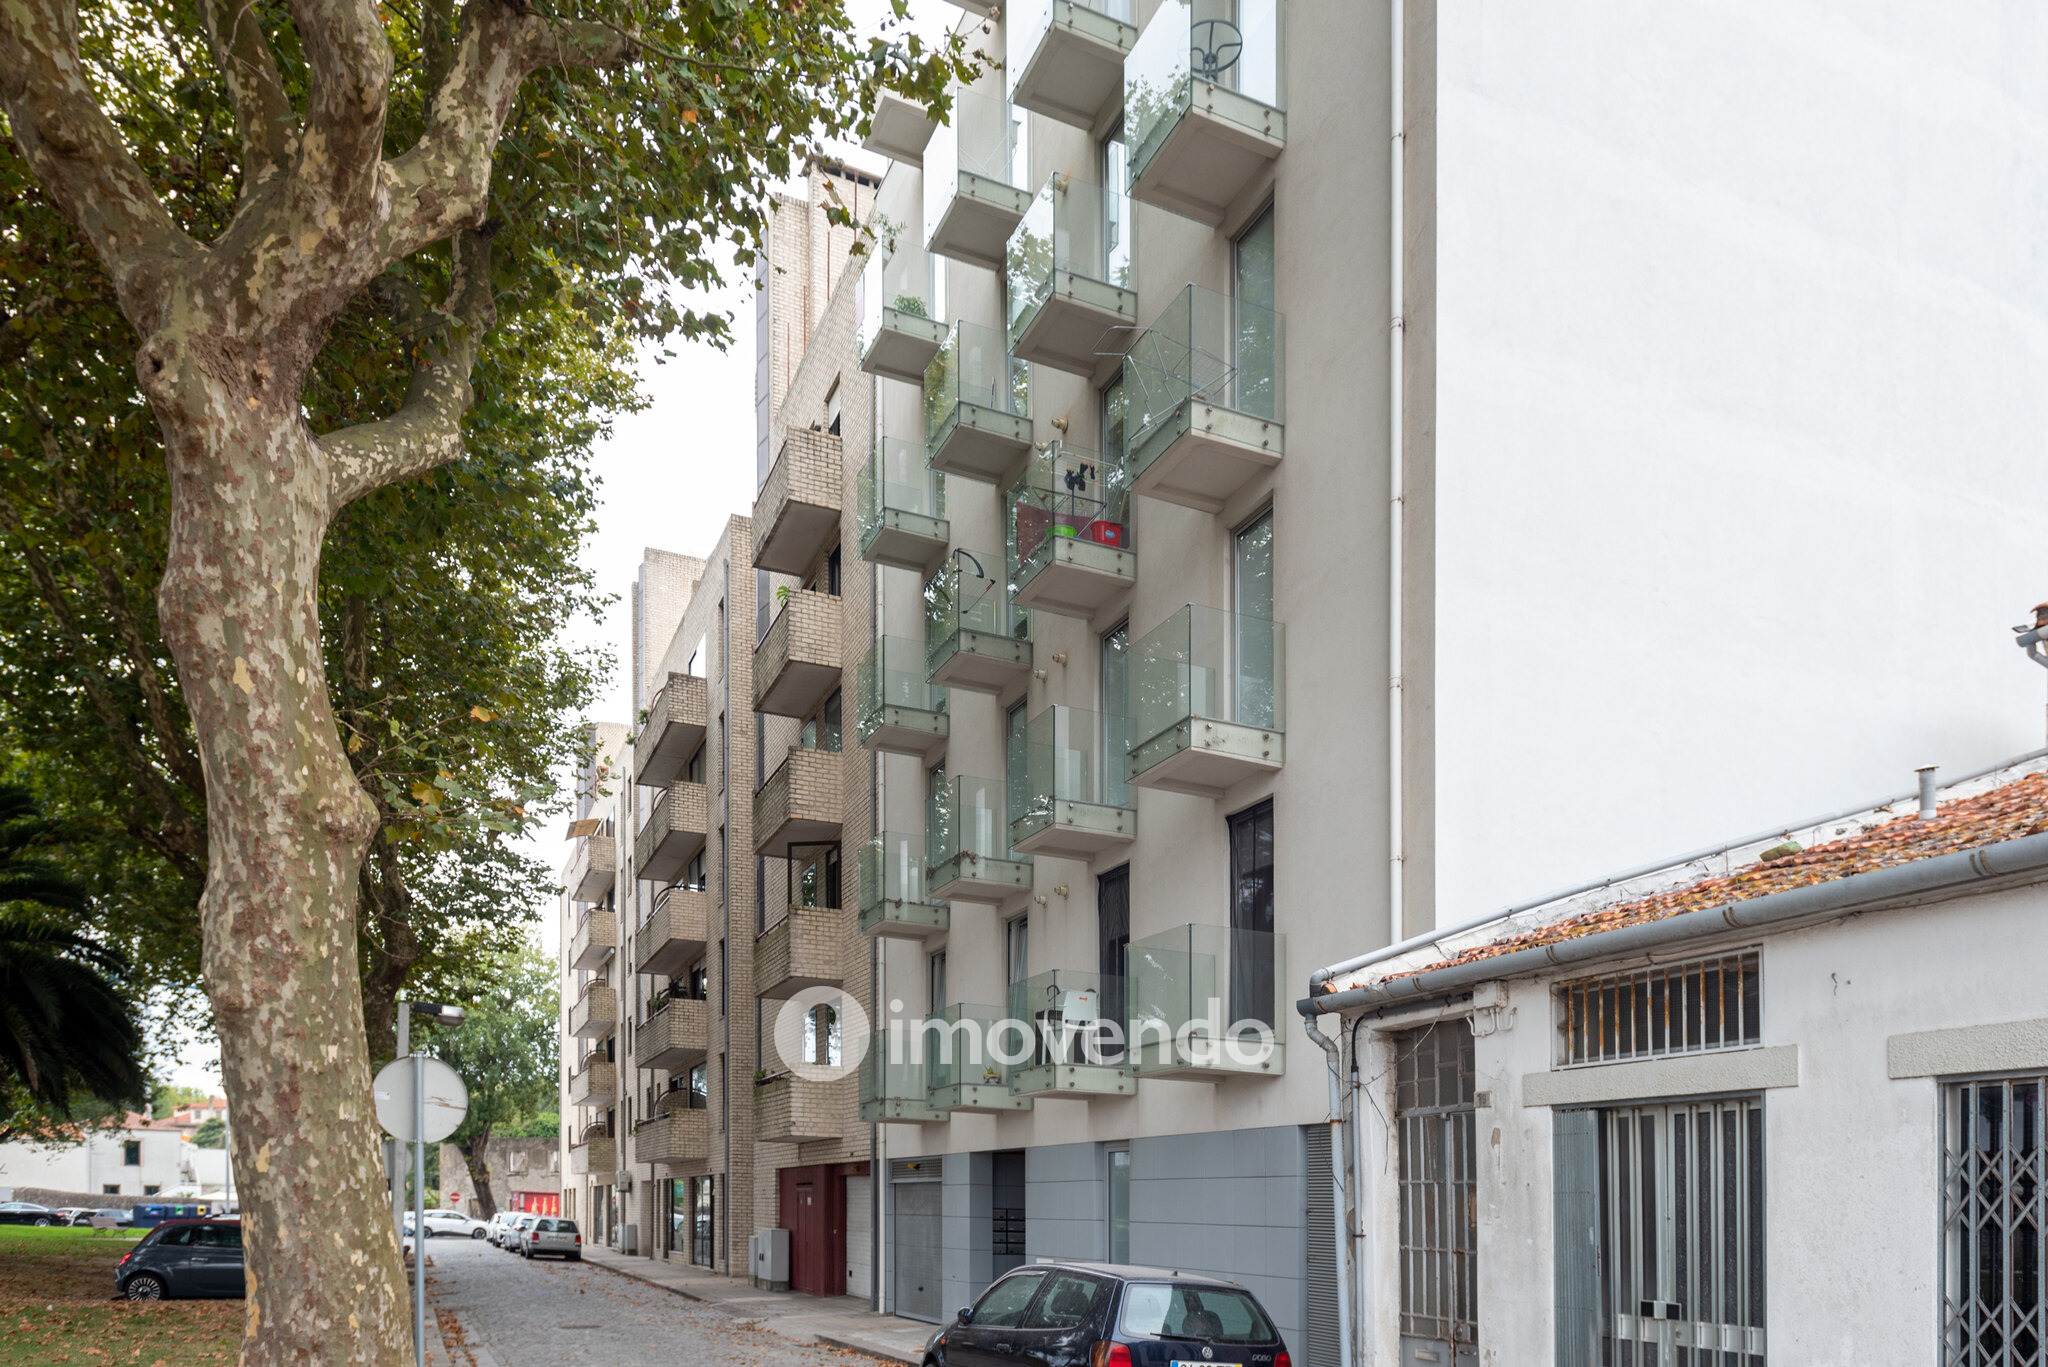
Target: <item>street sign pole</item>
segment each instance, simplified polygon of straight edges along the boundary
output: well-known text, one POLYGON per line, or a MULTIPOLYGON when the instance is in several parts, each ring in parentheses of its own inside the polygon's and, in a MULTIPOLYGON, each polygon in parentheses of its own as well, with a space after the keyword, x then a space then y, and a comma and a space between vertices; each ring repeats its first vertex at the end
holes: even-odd
POLYGON ((427 1143, 438 1143, 460 1128, 468 1109, 467 1090, 458 1074, 442 1061, 411 1051, 409 1013, 416 1009, 448 1023, 460 1023, 464 1013, 454 1005, 415 1004, 399 998, 396 1032, 400 1055, 378 1073, 371 1088, 379 1124, 391 1138, 392 1206, 401 1248, 405 1243, 405 1208, 402 1179, 403 1143, 411 1143, 413 1183, 411 1246, 414 1261, 412 1317, 416 1367, 425 1367, 425 1322, 424 1227, 427 1143))
MULTIPOLYGON (((387 1172, 389 1176, 391 1209, 395 1232, 403 1247, 404 1211, 402 1170, 403 1152, 401 1141, 394 1137, 387 1141, 387 1172)), ((401 992, 396 999, 396 1056, 405 1059, 410 1053, 410 1012, 408 998, 401 992)))
POLYGON ((414 1170, 414 1334, 416 1367, 425 1367, 424 1260, 425 1126, 426 1090, 424 1061, 415 1054, 412 1067, 413 1094, 414 1170))

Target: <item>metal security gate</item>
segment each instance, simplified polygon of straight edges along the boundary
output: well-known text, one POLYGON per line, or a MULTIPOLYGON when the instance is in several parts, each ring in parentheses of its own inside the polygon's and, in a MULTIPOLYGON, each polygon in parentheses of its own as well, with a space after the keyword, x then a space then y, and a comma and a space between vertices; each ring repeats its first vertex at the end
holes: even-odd
POLYGON ((1601 1189, 1603 1326, 1613 1367, 1765 1367, 1765 1320, 1762 1102, 1749 1099, 1644 1107, 1603 1112, 1599 1128, 1601 1189))
POLYGON ((2044 1138, 2044 1096, 2048 1096, 2048 1076, 1962 1082, 1945 1088, 1943 1130, 1943 1367, 2041 1367, 2048 1362, 2048 1193, 2048 1138, 2044 1138))
POLYGON ((1477 1346, 1474 1040, 1469 1021, 1445 1021, 1398 1037, 1396 1107, 1399 1153, 1401 1306, 1401 1363, 1463 1367, 1477 1362, 1477 1346))
POLYGON ((912 1165, 903 1159, 892 1162, 890 1234, 889 1245, 892 1267, 892 1305, 896 1315, 934 1323, 941 1319, 943 1265, 941 1215, 943 1186, 940 1160, 927 1158, 912 1165))

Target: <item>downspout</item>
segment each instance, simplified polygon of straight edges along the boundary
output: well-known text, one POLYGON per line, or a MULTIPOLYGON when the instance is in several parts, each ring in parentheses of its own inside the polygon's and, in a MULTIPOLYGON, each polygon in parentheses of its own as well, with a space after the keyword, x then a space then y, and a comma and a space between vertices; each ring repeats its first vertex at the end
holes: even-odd
POLYGON ((1389 942, 1399 942, 1405 936, 1404 899, 1405 826, 1403 809, 1404 699, 1404 603, 1405 478, 1403 412, 1405 315, 1404 249, 1405 81, 1404 43, 1405 31, 1404 0, 1390 0, 1390 120, 1391 124, 1389 202, 1390 237, 1389 424, 1389 455, 1388 702, 1389 942))
POLYGON ((729 558, 721 568, 724 609, 720 614, 724 637, 721 643, 722 789, 721 890, 724 903, 724 949, 720 964, 724 1040, 721 1097, 724 1164, 722 1185, 725 1222, 718 1225, 714 1201, 714 1267, 722 1260, 730 1276, 732 1201, 731 1051, 733 996, 731 989, 731 864, 732 808, 731 787, 733 736, 731 674, 735 659, 732 648, 732 627, 735 603, 733 592, 732 563, 729 558))
POLYGON ((1316 1016, 1304 1017, 1305 1031, 1327 1055, 1328 1095, 1333 1195, 1333 1234, 1336 1264, 1338 1335, 1340 1348, 1339 1367, 1352 1367, 1356 1360, 1351 1329, 1351 1305, 1353 1285, 1350 1230, 1356 1224, 1352 1203, 1350 1127, 1343 1101, 1340 1044, 1320 1029, 1316 1016))

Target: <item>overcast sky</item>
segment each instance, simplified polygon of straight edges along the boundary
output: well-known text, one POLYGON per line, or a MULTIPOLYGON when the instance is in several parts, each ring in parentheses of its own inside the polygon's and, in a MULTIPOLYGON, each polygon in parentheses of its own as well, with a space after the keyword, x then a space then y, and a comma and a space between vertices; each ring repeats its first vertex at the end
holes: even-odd
MULTIPOLYGON (((653 348, 642 354, 638 372, 650 405, 616 423, 611 438, 596 445, 592 464, 599 483, 598 534, 585 545, 584 562, 596 573, 599 589, 616 599, 603 620, 579 620, 569 634, 573 645, 601 644, 613 651, 618 665, 590 714, 594 720, 629 722, 628 649, 629 592, 644 548, 653 547, 696 555, 708 551, 729 515, 750 513, 754 495, 753 314, 751 282, 734 280, 725 290, 699 297, 700 306, 729 313, 735 338, 725 353, 707 345, 676 344, 665 362, 653 348)), ((176 1049, 181 1059, 170 1080, 179 1085, 219 1089, 218 1046, 212 1038, 188 1035, 176 1049)), ((565 819, 556 818, 522 846, 552 871, 566 859, 565 819)), ((912 0, 917 31, 935 37, 960 17, 960 10, 939 0, 912 0)), ((552 886, 534 890, 541 946, 551 956, 556 949, 552 886)), ((889 12, 886 0, 850 0, 849 8, 868 32, 889 12)), ((846 158, 879 173, 887 163, 851 147, 838 149, 846 158)))

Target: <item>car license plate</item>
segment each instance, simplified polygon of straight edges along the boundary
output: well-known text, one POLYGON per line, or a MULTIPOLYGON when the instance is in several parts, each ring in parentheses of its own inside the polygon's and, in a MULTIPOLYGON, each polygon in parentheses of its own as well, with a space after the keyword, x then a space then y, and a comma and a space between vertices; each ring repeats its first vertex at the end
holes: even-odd
POLYGON ((1168 1367, 1243 1367, 1242 1363, 1209 1361, 1171 1360, 1168 1367))

